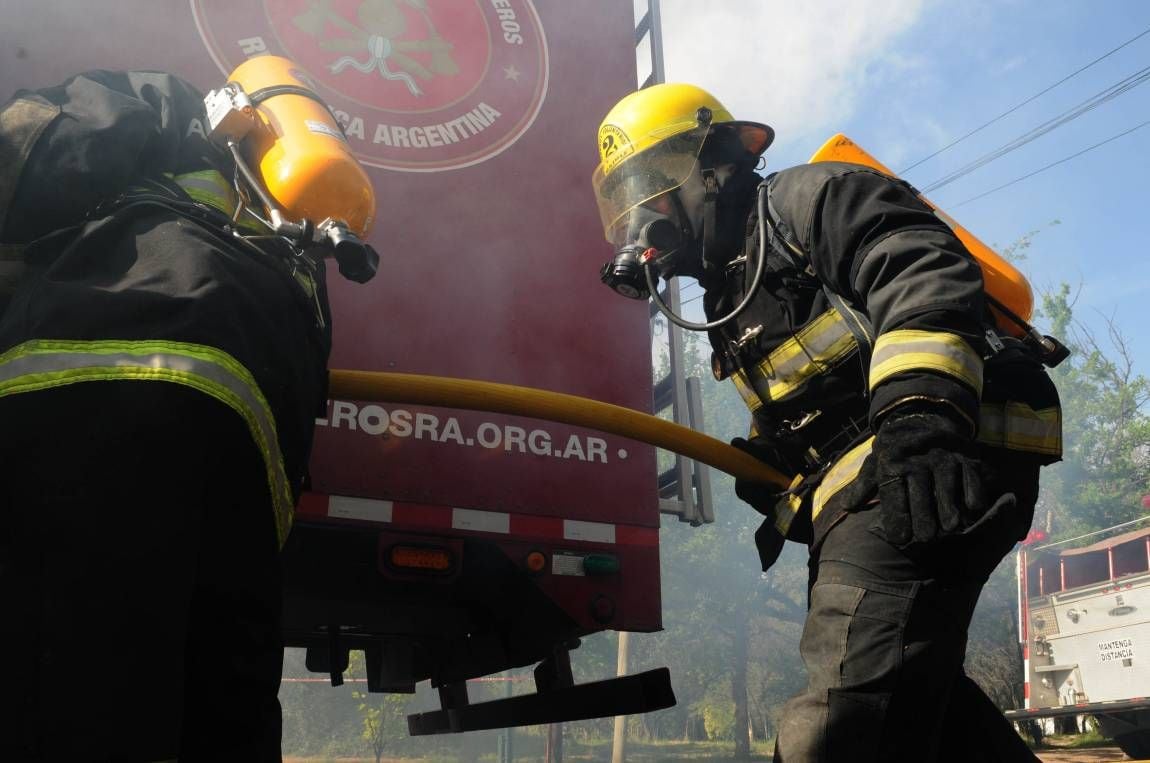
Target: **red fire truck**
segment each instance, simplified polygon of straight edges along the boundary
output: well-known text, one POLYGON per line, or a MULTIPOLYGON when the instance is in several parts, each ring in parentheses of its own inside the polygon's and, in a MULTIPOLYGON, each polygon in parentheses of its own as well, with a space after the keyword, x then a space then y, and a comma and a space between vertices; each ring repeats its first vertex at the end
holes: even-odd
MULTIPOLYGON (((353 150, 371 174, 378 203, 372 244, 383 256, 379 276, 365 288, 332 281, 335 335, 332 368, 412 373, 505 383, 562 392, 649 412, 653 395, 678 398, 679 385, 652 387, 648 308, 642 303, 615 298, 595 277, 606 254, 589 181, 597 156, 590 141, 603 114, 637 83, 633 0, 603 0, 592 5, 561 0, 213 0, 91 2, 40 0, 10 12, 0 28, 0 92, 52 85, 84 69, 161 69, 181 75, 207 92, 246 58, 271 52, 294 60, 335 112, 353 150)), ((412 733, 435 733, 647 711, 674 703, 666 670, 573 687, 568 652, 582 636, 606 629, 648 631, 660 629, 659 506, 704 478, 680 469, 657 484, 653 447, 566 425, 480 412, 334 399, 318 425, 310 485, 286 550, 286 637, 289 645, 307 648, 308 666, 339 681, 350 649, 365 651, 371 690, 405 692, 427 678, 439 687, 445 710, 411 718, 412 733), (536 662, 537 696, 469 706, 465 681, 470 678, 536 662)), ((648 14, 639 35, 653 32, 648 14)))
POLYGON ((1013 720, 1093 715, 1102 731, 1134 759, 1150 756, 1150 670, 1143 653, 1150 636, 1150 528, 1141 520, 1057 543, 1032 542, 1021 547, 1018 555, 1019 631, 1024 663, 1024 708, 1006 713, 1013 720))

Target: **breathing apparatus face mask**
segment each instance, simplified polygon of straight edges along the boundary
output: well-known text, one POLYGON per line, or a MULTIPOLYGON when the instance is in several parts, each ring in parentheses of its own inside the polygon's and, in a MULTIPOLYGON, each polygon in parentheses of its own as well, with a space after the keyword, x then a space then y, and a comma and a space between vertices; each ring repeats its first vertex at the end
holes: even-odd
POLYGON ((696 234, 701 216, 701 206, 694 203, 691 197, 702 194, 689 193, 696 185, 700 190, 703 182, 697 177, 692 177, 677 189, 655 197, 629 211, 620 221, 612 241, 615 247, 615 258, 603 268, 604 280, 619 293, 634 298, 646 298, 646 278, 638 267, 650 263, 660 277, 670 278, 676 275, 697 275, 700 260, 696 234))
POLYGON ((694 271, 693 262, 699 259, 697 240, 702 214, 701 200, 705 194, 697 159, 709 131, 705 124, 695 129, 675 136, 623 162, 606 175, 599 168, 592 179, 606 238, 615 248, 614 259, 602 267, 601 279, 620 295, 644 300, 650 294, 643 268, 650 263, 665 277, 694 271))
POLYGON ((695 277, 707 288, 722 277, 723 267, 741 248, 747 215, 753 205, 759 206, 759 219, 765 215, 765 187, 753 169, 757 157, 721 133, 705 147, 703 143, 716 134, 706 129, 689 133, 687 137, 701 141, 689 144, 690 152, 676 152, 674 141, 668 141, 643 154, 630 159, 605 178, 598 170, 593 179, 608 241, 615 246, 615 257, 601 269, 601 280, 619 294, 635 299, 651 299, 669 321, 687 330, 704 331, 726 324, 747 308, 764 275, 765 227, 759 227, 760 238, 751 286, 741 301, 728 314, 710 321, 695 324, 672 312, 658 292, 655 275, 668 279, 677 276, 695 277))

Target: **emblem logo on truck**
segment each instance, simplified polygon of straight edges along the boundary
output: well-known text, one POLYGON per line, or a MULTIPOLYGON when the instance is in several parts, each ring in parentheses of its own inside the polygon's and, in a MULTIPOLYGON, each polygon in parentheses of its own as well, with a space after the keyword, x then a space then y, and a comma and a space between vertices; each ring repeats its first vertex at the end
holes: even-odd
POLYGON ((190 0, 199 32, 215 63, 225 75, 248 57, 269 53, 295 60, 335 112, 357 157, 367 165, 402 171, 440 171, 470 166, 494 157, 516 142, 532 125, 547 93, 548 51, 543 28, 532 0, 190 0))

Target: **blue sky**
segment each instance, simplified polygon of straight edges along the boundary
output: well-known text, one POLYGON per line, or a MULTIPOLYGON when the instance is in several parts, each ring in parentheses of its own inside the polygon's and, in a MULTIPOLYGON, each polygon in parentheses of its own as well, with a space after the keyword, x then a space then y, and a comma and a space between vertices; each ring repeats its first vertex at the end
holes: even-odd
MULTIPOLYGON (((769 2, 762 0, 663 0, 667 81, 692 81, 712 90, 738 118, 758 119, 775 125, 779 137, 767 156, 773 170, 804 162, 827 137, 842 131, 893 169, 903 169, 1150 28, 1150 3, 1145 0, 1098 0, 1092 3, 1067 0, 900 0, 769 2)), ((961 202, 1150 120, 1150 81, 927 196, 990 245, 1003 246, 1039 229, 1023 267, 1037 292, 1068 281, 1078 293, 1076 314, 1103 337, 1106 316, 1112 316, 1129 341, 1139 373, 1150 374, 1150 292, 1150 125, 1008 188, 959 206, 961 202)), ((904 175, 920 189, 1150 65, 1149 33, 1041 97, 904 175)))

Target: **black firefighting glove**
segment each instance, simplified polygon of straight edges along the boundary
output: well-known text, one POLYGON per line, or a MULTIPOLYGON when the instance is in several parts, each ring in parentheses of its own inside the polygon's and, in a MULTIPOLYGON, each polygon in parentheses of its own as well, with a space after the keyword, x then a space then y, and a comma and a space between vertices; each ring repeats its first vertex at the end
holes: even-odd
MULTIPOLYGON (((780 488, 771 484, 744 479, 736 478, 735 485, 737 496, 765 516, 773 516, 773 506, 779 498, 780 488)), ((768 464, 777 468, 780 460, 776 450, 759 438, 749 440, 739 437, 730 440, 731 445, 768 464)))
MULTIPOLYGON (((774 506, 781 500, 786 500, 777 486, 755 481, 737 478, 735 484, 736 493, 739 498, 750 505, 766 517, 754 535, 755 543, 763 571, 767 571, 777 560, 783 549, 786 538, 775 524, 774 506)), ((776 450, 757 438, 749 441, 743 438, 734 438, 729 444, 777 468, 781 461, 776 450)))
POLYGON ((879 502, 880 535, 902 551, 920 551, 943 537, 964 533, 987 514, 988 506, 979 462, 975 451, 971 423, 944 404, 908 403, 893 410, 882 420, 876 434, 873 447, 879 502))

